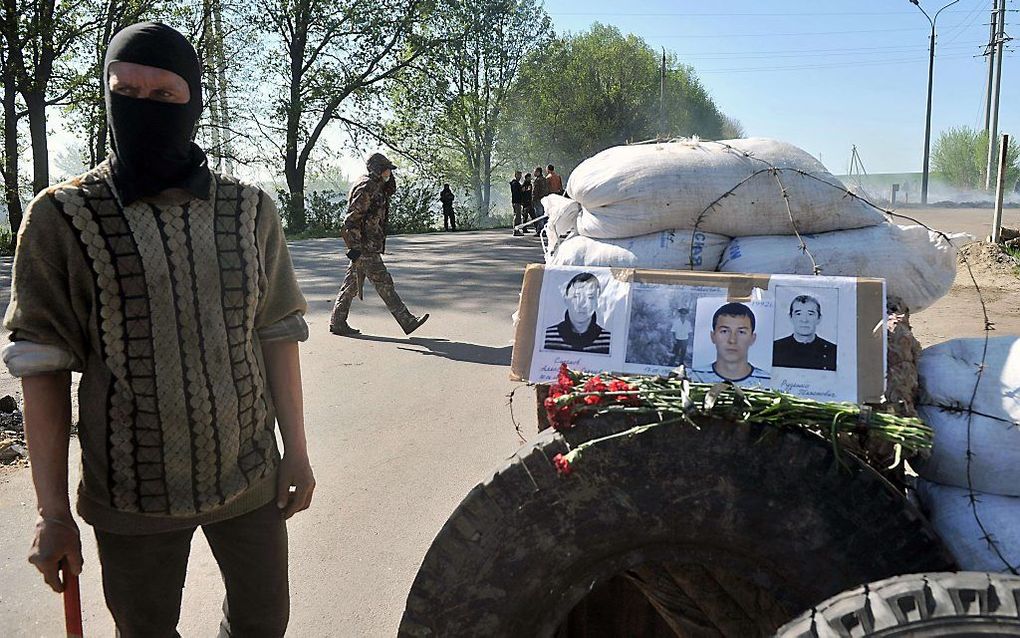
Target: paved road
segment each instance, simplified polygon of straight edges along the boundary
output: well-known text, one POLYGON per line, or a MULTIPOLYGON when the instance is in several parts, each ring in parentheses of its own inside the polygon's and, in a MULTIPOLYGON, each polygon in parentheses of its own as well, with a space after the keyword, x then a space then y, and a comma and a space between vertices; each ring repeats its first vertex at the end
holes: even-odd
MULTIPOLYGON (((294 243, 291 249, 310 307, 311 338, 302 348, 310 449, 319 485, 312 509, 296 517, 291 524, 292 636, 393 636, 409 586, 432 539, 466 492, 519 446, 505 396, 518 385, 507 381, 511 333, 510 315, 516 307, 523 264, 542 260, 535 238, 511 238, 502 231, 394 237, 389 240, 391 255, 387 258, 401 294, 415 312, 431 311, 433 318, 412 339, 404 338, 373 292, 356 305, 350 322, 372 336, 349 340, 327 334, 328 313, 340 274, 340 240, 313 240, 294 243)), ((47 590, 25 558, 34 511, 29 471, 0 468, 0 632, 5 636, 57 636, 63 631, 59 598, 47 590)), ((223 589, 214 563, 200 535, 196 536, 180 628, 184 636, 214 636, 223 589)), ((112 624, 103 604, 94 541, 85 533, 86 570, 82 582, 86 628, 90 635, 112 635, 112 624)), ((945 230, 987 235, 991 211, 909 210, 904 212, 945 230)), ((536 428, 532 395, 520 393, 516 413, 526 435, 536 428)), ((10 260, 0 262, 0 306, 6 306, 10 260)), ((0 371, 0 394, 16 392, 17 384, 0 371)), ((1007 213, 1007 223, 1020 226, 1020 210, 1007 213)))
MULTIPOLYGON (((350 322, 373 336, 353 340, 328 334, 328 314, 340 273, 340 240, 314 240, 295 243, 291 250, 309 304, 310 339, 302 348, 308 434, 318 486, 313 508, 291 520, 292 636, 393 636, 408 589, 432 538, 469 489, 518 447, 519 439, 512 424, 506 395, 519 385, 508 381, 512 312, 516 309, 523 265, 542 258, 537 239, 490 232, 391 237, 388 261, 399 291, 414 312, 431 311, 432 319, 410 339, 404 337, 374 292, 356 304, 350 322)), ((24 559, 35 512, 28 470, 0 470, 0 634, 7 636, 56 636, 63 630, 59 597, 47 590, 24 559)), ((214 636, 222 590, 218 573, 201 535, 196 535, 180 628, 183 636, 214 636)), ((112 624, 103 604, 94 540, 85 533, 86 569, 82 581, 86 628, 90 635, 112 635, 112 624)), ((535 432, 534 396, 520 393, 518 417, 527 432, 535 432)))

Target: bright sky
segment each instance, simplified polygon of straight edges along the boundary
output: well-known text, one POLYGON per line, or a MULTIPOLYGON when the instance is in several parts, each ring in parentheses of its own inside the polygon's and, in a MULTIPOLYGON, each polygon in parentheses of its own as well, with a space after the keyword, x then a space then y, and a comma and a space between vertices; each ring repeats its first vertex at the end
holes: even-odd
MULTIPOLYGON (((772 137, 792 143, 819 157, 832 173, 846 174, 852 147, 855 143, 869 173, 920 171, 922 164, 930 23, 909 0, 731 0, 722 4, 688 0, 544 0, 557 32, 586 30, 594 21, 617 26, 622 32, 636 34, 655 47, 674 51, 684 63, 691 64, 722 111, 740 121, 750 136, 772 137)), ((988 59, 980 56, 988 40, 991 0, 960 0, 938 16, 932 123, 933 143, 939 131, 956 126, 983 128, 988 59)), ((1020 55, 1008 50, 1003 63, 998 131, 1020 136, 1020 55)), ((1020 0, 1007 0, 1006 33, 1020 39, 1020 0)), ((921 4, 931 16, 951 0, 921 0, 921 4)))

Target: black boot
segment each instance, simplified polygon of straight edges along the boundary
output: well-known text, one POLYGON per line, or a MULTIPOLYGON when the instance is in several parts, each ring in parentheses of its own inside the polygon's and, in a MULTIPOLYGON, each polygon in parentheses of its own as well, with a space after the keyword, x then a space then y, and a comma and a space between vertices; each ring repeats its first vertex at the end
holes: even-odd
POLYGON ((335 335, 342 336, 352 336, 361 334, 361 331, 350 326, 345 319, 344 320, 330 325, 330 332, 335 335))
POLYGON ((409 313, 405 316, 397 319, 399 324, 406 335, 410 335, 412 333, 427 321, 430 315, 427 313, 420 317, 416 317, 409 313))

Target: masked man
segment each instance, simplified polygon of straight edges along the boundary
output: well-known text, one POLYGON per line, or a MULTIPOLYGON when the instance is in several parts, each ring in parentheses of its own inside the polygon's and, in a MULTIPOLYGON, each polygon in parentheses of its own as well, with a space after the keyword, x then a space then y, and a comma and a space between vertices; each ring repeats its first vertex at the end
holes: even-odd
POLYGON ((310 505, 314 482, 306 449, 297 343, 307 338, 306 303, 298 287, 273 199, 259 188, 209 171, 204 153, 191 140, 202 111, 201 66, 194 49, 180 33, 162 24, 142 23, 125 28, 112 39, 105 60, 104 81, 113 155, 92 171, 42 192, 29 206, 19 233, 10 304, 4 321, 13 341, 2 353, 11 373, 22 378, 25 420, 39 515, 30 559, 55 591, 64 589, 60 574, 81 572, 80 533, 70 510, 67 482, 71 371, 80 372, 78 433, 82 452, 82 476, 76 510, 95 530, 105 596, 120 636, 175 636, 192 535, 200 525, 222 572, 226 590, 222 627, 229 636, 283 636, 289 615, 286 518, 310 505), (274 431, 278 422, 284 446, 282 460, 274 431))
POLYGON ((429 318, 428 314, 418 317, 412 315, 395 290, 393 281, 381 257, 385 250, 386 226, 391 198, 396 188, 392 170, 397 167, 381 153, 375 153, 366 160, 367 174, 359 178, 352 187, 348 199, 348 211, 343 223, 342 234, 348 250, 347 255, 350 261, 345 277, 335 301, 330 322, 330 332, 343 336, 361 334, 347 323, 352 301, 361 291, 364 279, 369 279, 406 335, 411 334, 429 318))

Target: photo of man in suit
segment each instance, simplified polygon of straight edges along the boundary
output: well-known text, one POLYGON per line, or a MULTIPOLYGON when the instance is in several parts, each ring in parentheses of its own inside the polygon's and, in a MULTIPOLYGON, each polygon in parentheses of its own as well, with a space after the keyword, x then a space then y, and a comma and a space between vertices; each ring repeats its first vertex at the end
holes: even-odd
POLYGON ((822 310, 819 301, 811 295, 801 294, 792 299, 789 309, 789 315, 793 328, 793 333, 774 342, 773 353, 773 366, 780 367, 835 371, 837 362, 837 345, 817 335, 817 330, 822 318, 822 310))
POLYGON ((611 332, 598 324, 597 317, 598 300, 601 293, 601 285, 593 273, 584 272, 576 275, 567 283, 564 295, 566 310, 563 321, 548 327, 545 332, 544 350, 559 350, 608 355, 610 351, 611 332))

